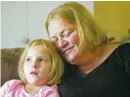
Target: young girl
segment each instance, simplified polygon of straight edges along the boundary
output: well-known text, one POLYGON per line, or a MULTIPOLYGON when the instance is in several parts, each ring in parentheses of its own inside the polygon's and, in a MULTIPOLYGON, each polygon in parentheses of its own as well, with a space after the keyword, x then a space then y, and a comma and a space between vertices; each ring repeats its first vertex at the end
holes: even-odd
POLYGON ((48 41, 49 40, 37 39, 39 40, 34 40, 28 44, 28 45, 25 49, 20 59, 18 67, 19 77, 20 75, 21 80, 11 80, 7 82, 2 86, 0 90, 1 94, 1 97, 59 97, 59 95, 56 87, 54 86, 60 82, 60 79, 63 73, 63 64, 61 59, 60 58, 60 57, 56 51, 55 47, 54 47, 52 42, 48 41))

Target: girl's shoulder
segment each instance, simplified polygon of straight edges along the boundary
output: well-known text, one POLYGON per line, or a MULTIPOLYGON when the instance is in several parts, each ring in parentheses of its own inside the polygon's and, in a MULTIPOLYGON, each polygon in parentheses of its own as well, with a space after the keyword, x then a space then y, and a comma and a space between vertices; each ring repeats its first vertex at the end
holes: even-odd
POLYGON ((22 83, 22 81, 21 80, 13 79, 11 80, 10 80, 4 83, 3 86, 6 85, 10 86, 11 85, 16 85, 20 83, 22 83))
POLYGON ((42 87, 41 91, 44 96, 45 97, 59 97, 59 95, 58 90, 56 86, 43 86, 43 89, 42 87))
POLYGON ((5 90, 9 90, 9 91, 15 88, 16 86, 21 85, 22 85, 22 81, 20 80, 19 80, 14 79, 10 80, 4 83, 2 87, 1 88, 5 90))
POLYGON ((13 79, 5 82, 6 83, 12 83, 16 82, 17 83, 22 81, 17 79, 13 79))

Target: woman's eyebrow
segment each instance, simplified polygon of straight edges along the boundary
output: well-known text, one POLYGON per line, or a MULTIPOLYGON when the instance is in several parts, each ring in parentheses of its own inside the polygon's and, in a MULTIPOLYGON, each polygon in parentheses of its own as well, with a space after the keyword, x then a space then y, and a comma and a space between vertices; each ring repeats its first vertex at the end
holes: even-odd
MULTIPOLYGON (((58 35, 50 36, 50 38, 57 38, 55 37, 61 35, 64 31, 69 30, 67 29, 69 28, 65 29, 59 32, 58 35)), ((56 34, 57 34, 57 33, 56 32, 56 34)))

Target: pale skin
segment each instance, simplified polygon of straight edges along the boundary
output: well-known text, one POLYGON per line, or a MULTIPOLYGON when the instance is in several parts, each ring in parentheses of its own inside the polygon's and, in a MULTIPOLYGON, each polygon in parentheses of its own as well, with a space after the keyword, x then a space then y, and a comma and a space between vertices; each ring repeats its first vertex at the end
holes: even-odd
POLYGON ((72 64, 76 64, 80 72, 84 73, 88 73, 90 72, 100 65, 104 60, 108 58, 108 56, 121 44, 104 44, 100 46, 99 46, 91 51, 88 51, 79 53, 80 50, 78 49, 79 39, 78 35, 76 34, 77 32, 76 26, 75 24, 71 24, 67 19, 56 17, 58 18, 53 18, 49 23, 48 29, 49 31, 49 35, 52 41, 54 41, 55 45, 60 53, 63 57, 66 60, 70 63, 72 64))
POLYGON ((26 83, 25 88, 26 92, 27 92, 31 94, 35 94, 38 90, 39 92, 40 88, 47 84, 48 80, 48 75, 50 71, 51 65, 50 56, 48 52, 43 46, 39 45, 38 46, 34 46, 30 47, 27 53, 27 55, 25 59, 24 66, 24 74, 26 79, 26 83))

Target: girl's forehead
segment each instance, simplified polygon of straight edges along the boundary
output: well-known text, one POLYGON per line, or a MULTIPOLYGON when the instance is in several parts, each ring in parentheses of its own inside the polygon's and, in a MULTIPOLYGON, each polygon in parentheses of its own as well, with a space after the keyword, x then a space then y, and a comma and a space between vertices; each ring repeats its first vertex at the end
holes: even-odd
POLYGON ((28 50, 27 55, 31 55, 35 54, 38 55, 36 54, 42 55, 42 54, 46 55, 50 54, 48 49, 46 49, 48 48, 43 45, 34 45, 36 46, 31 46, 28 50))
POLYGON ((34 45, 30 46, 30 49, 29 47, 28 51, 31 50, 47 50, 47 47, 46 49, 45 45, 40 44, 38 45, 34 45))

